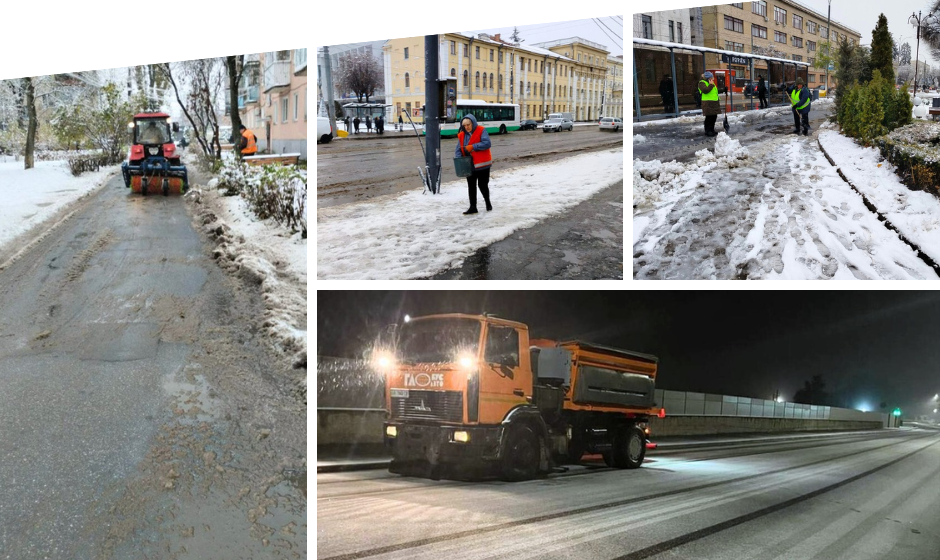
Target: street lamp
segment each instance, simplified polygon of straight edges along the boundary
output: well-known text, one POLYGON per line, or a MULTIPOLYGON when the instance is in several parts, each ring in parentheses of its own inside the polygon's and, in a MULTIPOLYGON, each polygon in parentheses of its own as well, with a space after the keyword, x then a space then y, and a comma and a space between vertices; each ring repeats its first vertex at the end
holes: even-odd
POLYGON ((935 24, 940 21, 931 11, 926 17, 921 17, 922 12, 918 10, 917 14, 913 14, 908 18, 908 23, 913 24, 916 22, 917 30, 917 49, 915 59, 915 69, 914 92, 915 96, 917 92, 917 81, 919 61, 919 45, 920 29, 923 23, 928 23, 932 17, 935 24))

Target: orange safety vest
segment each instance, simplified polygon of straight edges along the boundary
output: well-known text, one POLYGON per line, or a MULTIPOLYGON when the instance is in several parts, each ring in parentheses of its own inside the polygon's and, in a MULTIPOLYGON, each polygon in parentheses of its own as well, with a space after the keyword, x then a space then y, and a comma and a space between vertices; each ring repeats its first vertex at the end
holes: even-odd
MULTIPOLYGON (((492 160, 490 149, 480 151, 475 150, 470 153, 475 169, 479 169, 491 166, 492 160)), ((478 125, 476 129, 471 133, 470 144, 475 144, 481 141, 483 131, 483 127, 478 125)), ((462 153, 466 156, 466 146, 464 146, 464 141, 465 131, 461 130, 458 134, 458 142, 462 153)))
POLYGON ((247 144, 245 148, 240 151, 244 155, 251 155, 257 152, 256 142, 256 138, 254 134, 250 130, 246 129, 241 135, 247 140, 247 144))

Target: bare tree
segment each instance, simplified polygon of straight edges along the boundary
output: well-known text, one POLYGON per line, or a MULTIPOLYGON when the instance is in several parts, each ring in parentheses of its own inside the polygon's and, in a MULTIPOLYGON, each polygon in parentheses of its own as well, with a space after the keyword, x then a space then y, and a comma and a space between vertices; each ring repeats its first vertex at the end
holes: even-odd
POLYGON ((236 145, 234 151, 237 157, 241 159, 241 151, 237 149, 236 139, 240 133, 241 122, 238 104, 238 90, 244 70, 244 55, 238 55, 236 56, 226 56, 225 62, 229 86, 229 93, 230 115, 232 126, 232 140, 236 145))
POLYGON ((333 80, 341 91, 355 93, 360 103, 364 96, 367 104, 370 96, 374 95, 375 89, 381 85, 383 79, 381 70, 376 59, 369 54, 360 54, 348 52, 339 57, 339 66, 333 80))
POLYGON ((25 164, 25 169, 32 169, 34 166, 34 158, 35 142, 38 124, 35 101, 35 91, 32 78, 28 77, 23 79, 23 86, 25 93, 26 110, 28 115, 28 127, 27 131, 24 162, 25 164))
POLYGON ((169 83, 174 91, 177 101, 191 125, 196 140, 206 156, 212 159, 221 159, 221 147, 219 139, 219 106, 220 94, 224 81, 224 65, 219 57, 187 61, 175 64, 176 69, 172 68, 170 63, 160 64, 159 70, 169 83))

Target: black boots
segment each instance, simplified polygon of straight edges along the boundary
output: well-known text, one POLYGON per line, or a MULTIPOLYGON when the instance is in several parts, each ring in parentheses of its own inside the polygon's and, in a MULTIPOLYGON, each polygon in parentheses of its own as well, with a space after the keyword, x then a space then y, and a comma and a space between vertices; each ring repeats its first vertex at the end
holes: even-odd
POLYGON ((487 199, 486 204, 486 209, 487 211, 491 211, 492 210, 492 206, 490 202, 487 199))
POLYGON ((478 213, 478 212, 476 208, 471 207, 466 211, 462 213, 465 215, 475 214, 478 213))

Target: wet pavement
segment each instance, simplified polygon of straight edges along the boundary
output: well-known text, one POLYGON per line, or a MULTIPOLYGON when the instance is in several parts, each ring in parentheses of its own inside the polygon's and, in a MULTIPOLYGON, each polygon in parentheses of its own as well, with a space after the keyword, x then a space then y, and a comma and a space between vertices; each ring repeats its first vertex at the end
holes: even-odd
POLYGON ((306 498, 293 473, 305 469, 305 403, 292 403, 283 393, 275 374, 291 367, 270 352, 255 334, 251 319, 262 312, 260 295, 232 281, 211 261, 180 197, 129 195, 119 175, 76 207, 76 214, 0 273, 0 464, 0 559, 63 558, 67 559, 257 557, 306 557, 306 498))
POLYGON ((460 266, 435 274, 431 279, 545 279, 553 280, 592 279, 623 279, 623 180, 561 214, 546 218, 536 226, 516 231, 507 238, 480 249, 465 259, 460 266))

